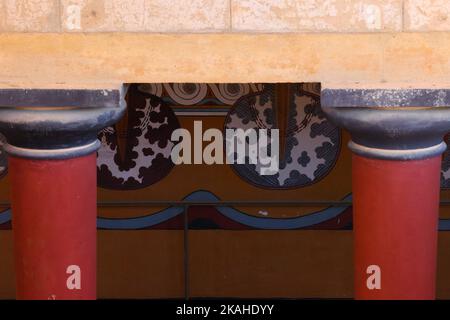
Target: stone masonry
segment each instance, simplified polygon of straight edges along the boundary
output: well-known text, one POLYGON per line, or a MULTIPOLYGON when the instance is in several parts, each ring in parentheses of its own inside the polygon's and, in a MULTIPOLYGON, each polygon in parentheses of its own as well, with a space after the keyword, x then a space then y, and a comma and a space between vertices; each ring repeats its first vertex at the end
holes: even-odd
POLYGON ((178 33, 207 32, 260 32, 265 33, 282 32, 373 32, 450 31, 450 1, 446 0, 189 0, 58 0, 2 0, 0 4, 0 32, 150 32, 159 33, 163 32, 178 33))

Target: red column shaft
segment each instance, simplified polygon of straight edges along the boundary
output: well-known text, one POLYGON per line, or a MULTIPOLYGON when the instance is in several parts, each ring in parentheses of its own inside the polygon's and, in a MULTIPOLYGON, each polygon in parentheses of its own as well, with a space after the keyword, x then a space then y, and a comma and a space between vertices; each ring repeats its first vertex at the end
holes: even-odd
POLYGON ((437 250, 437 237, 439 202, 441 156, 422 160, 398 161, 371 159, 353 155, 354 230, 355 290, 355 299, 435 299, 435 285, 437 250))
POLYGON ((96 299, 96 154, 64 160, 31 160, 9 156, 9 171, 11 182, 12 219, 14 238, 15 269, 16 270, 17 299, 96 299))

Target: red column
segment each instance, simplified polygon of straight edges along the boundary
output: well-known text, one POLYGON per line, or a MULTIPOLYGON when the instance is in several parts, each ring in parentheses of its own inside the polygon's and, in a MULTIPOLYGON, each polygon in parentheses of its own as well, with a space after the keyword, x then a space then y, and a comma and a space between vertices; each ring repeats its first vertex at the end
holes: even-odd
POLYGON ((404 161, 372 159, 353 154, 353 172, 352 176, 354 200, 354 229, 355 299, 435 299, 435 287, 439 198, 439 187, 441 156, 436 156, 428 159, 404 161))
POLYGON ((58 160, 35 160, 13 157, 9 157, 9 171, 11 182, 11 196, 13 216, 12 224, 14 236, 15 268, 17 280, 17 299, 96 299, 96 153, 77 158, 58 160))
POLYGON ((100 130, 115 123, 124 113, 126 106, 124 100, 125 88, 111 90, 105 89, 27 89, 0 89, 0 130, 5 136, 8 142, 3 146, 9 157, 9 169, 11 188, 12 225, 14 237, 14 249, 17 299, 96 299, 96 151, 100 145, 97 135, 100 130))
POLYGON ((348 144, 353 153, 352 181, 353 201, 354 263, 354 283, 356 299, 434 299, 435 295, 441 156, 447 147, 442 137, 450 130, 450 90, 431 88, 371 88, 323 88, 321 98, 322 110, 335 124, 348 130, 353 138, 348 144))

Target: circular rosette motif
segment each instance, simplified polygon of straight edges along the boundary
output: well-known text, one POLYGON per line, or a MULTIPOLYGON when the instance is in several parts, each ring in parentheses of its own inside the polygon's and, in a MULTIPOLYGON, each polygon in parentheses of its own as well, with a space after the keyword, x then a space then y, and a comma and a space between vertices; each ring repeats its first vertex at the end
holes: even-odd
POLYGON ((170 107, 164 104, 160 97, 140 90, 139 86, 133 84, 128 89, 126 98, 127 104, 127 111, 124 117, 115 126, 109 127, 101 131, 98 138, 101 142, 101 146, 98 152, 97 164, 98 182, 99 186, 110 189, 122 189, 122 190, 143 188, 153 184, 165 177, 174 166, 170 156, 173 144, 170 140, 173 131, 180 127, 178 120, 170 107))
POLYGON ((280 160, 278 173, 271 175, 260 175, 260 164, 251 164, 247 162, 243 164, 232 164, 237 174, 248 182, 264 188, 294 188, 306 186, 316 182, 328 174, 333 167, 339 155, 341 142, 341 131, 326 119, 320 107, 320 87, 309 84, 266 84, 262 91, 244 96, 235 103, 228 114, 225 121, 225 129, 279 129, 279 146, 280 160))

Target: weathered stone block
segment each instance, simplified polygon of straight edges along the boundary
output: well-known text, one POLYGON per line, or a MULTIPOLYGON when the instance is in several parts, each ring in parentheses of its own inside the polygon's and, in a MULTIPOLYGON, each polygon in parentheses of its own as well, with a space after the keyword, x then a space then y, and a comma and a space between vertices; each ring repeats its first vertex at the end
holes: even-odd
POLYGON ((359 32, 382 31, 400 31, 402 27, 402 0, 294 0, 290 1, 274 0, 232 0, 232 29, 238 31, 281 32, 297 32, 302 31, 311 32, 359 32))
POLYGON ((450 1, 446 0, 405 0, 405 31, 450 31, 450 1))
POLYGON ((125 32, 140 31, 144 30, 144 20, 145 0, 61 0, 61 7, 62 27, 64 31, 75 32, 106 32, 123 31, 125 32))
POLYGON ((2 0, 0 4, 0 32, 56 32, 60 30, 58 9, 59 5, 58 0, 2 0))
POLYGON ((229 0, 173 0, 169 1, 165 0, 146 0, 145 21, 145 27, 147 31, 154 32, 206 32, 210 31, 215 32, 220 31, 224 31, 230 28, 230 13, 229 0))
POLYGON ((229 0, 194 0, 187 2, 183 0, 174 0, 170 1, 162 0, 62 0, 61 11, 63 30, 75 32, 167 32, 190 32, 213 31, 222 31, 229 28, 229 0))

